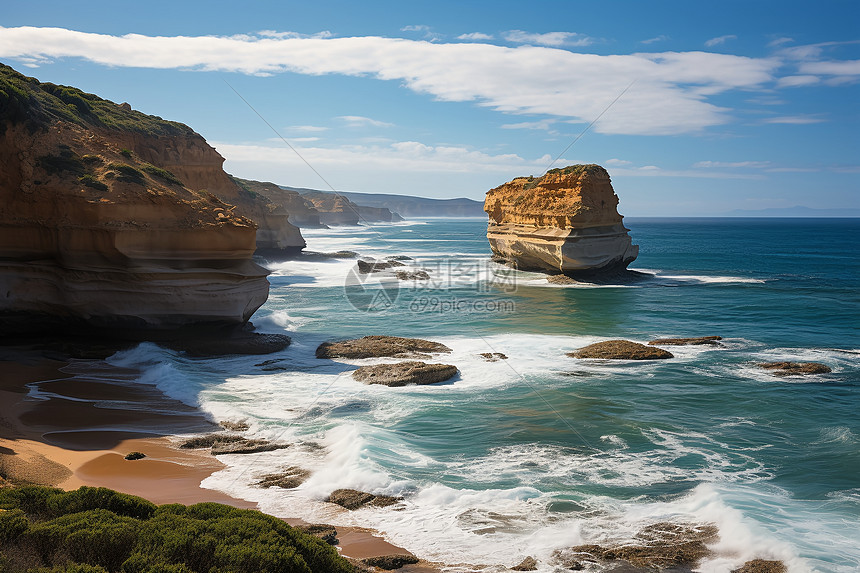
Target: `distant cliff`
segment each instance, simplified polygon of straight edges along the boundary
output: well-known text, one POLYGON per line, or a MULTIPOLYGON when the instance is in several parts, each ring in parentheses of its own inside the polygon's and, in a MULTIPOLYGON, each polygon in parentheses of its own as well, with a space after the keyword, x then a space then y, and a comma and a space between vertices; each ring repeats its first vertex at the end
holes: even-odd
MULTIPOLYGON (((448 199, 436 199, 404 195, 349 192, 339 192, 338 194, 361 206, 385 208, 404 217, 485 217, 482 202, 466 198, 448 199)), ((311 189, 287 187, 304 195, 312 193, 324 193, 311 189)))
POLYGON ((343 194, 339 193, 319 191, 306 191, 302 193, 302 198, 311 203, 319 213, 321 223, 329 225, 356 225, 360 223, 386 222, 399 221, 403 219, 397 213, 393 213, 386 207, 374 207, 356 204, 343 194))
POLYGON ((283 208, 288 215, 289 223, 299 228, 311 228, 324 226, 320 220, 320 213, 311 202, 301 196, 298 192, 283 188, 273 183, 231 177, 237 184, 249 193, 262 195, 272 203, 283 208))
POLYGON ((269 213, 241 191, 221 168, 223 160, 192 128, 132 110, 128 104, 117 104, 70 87, 41 83, 0 64, 0 293, 1 334, 7 335, 65 324, 136 330, 170 329, 199 324, 227 325, 244 323, 268 297, 267 271, 251 261, 257 242, 256 224, 246 214, 260 215, 268 244, 282 246, 287 237, 276 210, 269 213))
POLYGON ((487 234, 490 245, 495 255, 526 270, 537 270, 573 275, 590 274, 626 268, 638 255, 638 246, 632 245, 627 229, 622 224, 623 217, 617 211, 618 199, 612 187, 609 175, 602 166, 593 165, 575 165, 549 171, 542 177, 519 177, 487 192, 484 207, 490 219, 487 234))

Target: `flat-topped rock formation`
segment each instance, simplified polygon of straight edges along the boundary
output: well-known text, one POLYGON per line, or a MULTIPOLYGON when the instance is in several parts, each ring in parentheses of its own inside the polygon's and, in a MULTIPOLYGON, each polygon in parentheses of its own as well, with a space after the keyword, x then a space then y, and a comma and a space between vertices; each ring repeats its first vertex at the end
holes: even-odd
POLYGON ((236 325, 244 323, 268 297, 267 271, 251 261, 256 245, 257 225, 234 205, 226 203, 214 192, 236 186, 221 168, 222 157, 188 126, 144 114, 69 87, 41 83, 0 64, 0 292, 0 336, 49 331, 59 328, 97 327, 135 331, 172 330, 193 325, 236 325))
POLYGON ((605 168, 597 165, 574 165, 548 171, 542 178, 520 177, 487 192, 484 207, 489 217, 487 236, 495 256, 522 269, 578 276, 597 275, 625 269, 638 255, 638 246, 633 244, 617 210, 618 201, 605 168))
POLYGON ((384 222, 394 222, 404 220, 398 214, 385 207, 358 205, 342 194, 338 193, 321 191, 307 191, 302 194, 302 198, 308 201, 319 213, 321 223, 328 225, 357 225, 361 223, 384 222))

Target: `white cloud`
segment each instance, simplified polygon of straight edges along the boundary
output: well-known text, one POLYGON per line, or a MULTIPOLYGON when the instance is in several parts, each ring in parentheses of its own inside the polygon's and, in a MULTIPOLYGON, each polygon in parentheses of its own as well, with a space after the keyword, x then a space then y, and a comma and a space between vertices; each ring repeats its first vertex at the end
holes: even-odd
POLYGON ((504 33, 504 39, 510 42, 517 43, 536 45, 557 47, 566 46, 586 46, 594 43, 591 38, 576 33, 568 32, 530 33, 520 30, 512 30, 504 33))
POLYGON ((695 168, 764 168, 770 165, 770 162, 762 161, 723 162, 718 161, 699 161, 692 166, 695 168))
POLYGON ((430 32, 430 27, 426 25, 408 25, 401 28, 400 27, 400 31, 413 32, 430 32))
POLYGON ((605 160, 604 165, 608 166, 617 167, 622 167, 634 165, 631 161, 623 160, 615 158, 605 160))
POLYGON ((522 122, 510 124, 504 124, 500 126, 503 129, 518 129, 541 130, 549 130, 554 122, 554 120, 546 119, 532 122, 522 122))
POLYGON ((737 35, 723 35, 725 36, 716 37, 708 40, 703 44, 707 47, 712 47, 723 44, 729 40, 737 39, 737 35))
POLYGON ((338 116, 337 119, 341 120, 349 127, 364 127, 368 126, 377 127, 392 127, 394 124, 362 116, 338 116))
POLYGON ((825 61, 807 62, 803 63, 799 66, 799 70, 803 73, 839 76, 849 76, 860 77, 860 60, 847 60, 845 61, 825 61))
POLYGON ((307 125, 299 125, 295 126, 291 126, 286 129, 296 132, 321 132, 325 131, 329 129, 328 127, 307 125))
POLYGON ((659 36, 644 40, 641 41, 642 44, 650 44, 665 41, 670 39, 668 36, 664 35, 659 35, 659 36))
POLYGON ((790 43, 794 42, 793 38, 785 37, 781 37, 775 39, 768 43, 768 47, 774 48, 790 43))
POLYGON ((814 85, 820 83, 821 79, 817 76, 813 75, 795 75, 793 76, 786 76, 779 79, 777 83, 778 87, 796 87, 814 85))
MULTIPOLYGON (((332 170, 354 167, 360 165, 363 170, 372 169, 388 172, 473 172, 478 171, 499 173, 520 170, 541 170, 545 167, 544 158, 529 161, 516 154, 506 154, 494 155, 460 146, 431 146, 415 141, 405 141, 382 145, 352 145, 334 148, 324 147, 303 147, 298 150, 304 159, 322 173, 332 170)), ((270 163, 288 168, 305 169, 303 161, 291 150, 285 146, 241 145, 225 143, 212 143, 230 164, 243 163, 270 163)))
POLYGON ((781 117, 776 117, 765 119, 763 123, 774 124, 793 124, 800 125, 820 123, 827 121, 822 118, 814 116, 783 116, 781 117))
POLYGON ((589 123, 636 78, 636 83, 594 127, 595 131, 610 134, 673 134, 694 132, 729 121, 728 110, 708 102, 710 96, 737 89, 754 90, 772 81, 781 61, 776 58, 751 58, 702 52, 670 52, 604 56, 536 46, 505 47, 479 43, 439 43, 382 37, 302 38, 186 36, 156 37, 133 34, 117 36, 79 32, 60 28, 0 28, 0 58, 48 58, 81 57, 103 65, 116 66, 234 72, 249 74, 299 73, 312 75, 337 74, 398 81, 415 92, 429 94, 442 101, 470 101, 505 113, 548 115, 579 123, 589 123))
POLYGON ((468 33, 457 36, 457 39, 461 40, 474 41, 487 40, 491 40, 495 37, 488 34, 477 32, 472 33, 468 33))
POLYGON ((262 37, 279 39, 298 38, 330 38, 334 35, 329 31, 323 31, 313 34, 302 34, 288 31, 286 32, 280 32, 272 30, 264 30, 257 32, 257 35, 262 37))

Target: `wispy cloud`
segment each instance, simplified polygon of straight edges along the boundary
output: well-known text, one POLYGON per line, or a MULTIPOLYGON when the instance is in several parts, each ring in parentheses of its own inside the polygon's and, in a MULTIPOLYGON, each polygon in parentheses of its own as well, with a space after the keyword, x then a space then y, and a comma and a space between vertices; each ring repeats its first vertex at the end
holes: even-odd
POLYGON ((801 125, 821 123, 827 121, 827 120, 817 116, 783 116, 779 117, 767 118, 762 123, 773 124, 788 124, 801 125))
POLYGON ((707 47, 712 47, 724 44, 729 40, 737 39, 737 35, 724 35, 707 40, 704 44, 707 47))
POLYGON ((566 32, 532 33, 519 30, 512 30, 504 33, 503 38, 510 42, 517 43, 555 47, 568 46, 586 46, 594 43, 591 38, 576 33, 566 32))
POLYGON ((400 31, 413 32, 430 32, 430 27, 426 25, 408 25, 401 28, 400 27, 400 31))
POLYGON ((302 34, 290 31, 282 32, 271 30, 263 30, 258 32, 257 31, 257 36, 268 38, 282 39, 303 38, 330 38, 334 35, 329 31, 324 31, 312 34, 302 34))
POLYGON ((813 85, 820 83, 821 79, 815 75, 796 75, 792 76, 786 76, 779 79, 777 83, 778 87, 797 87, 813 85))
POLYGON ((707 98, 732 90, 755 90, 769 85, 783 62, 777 58, 752 58, 704 52, 677 52, 610 55, 585 54, 547 47, 506 47, 483 43, 433 43, 394 38, 368 37, 330 38, 302 38, 187 36, 157 37, 134 34, 116 36, 80 32, 59 28, 0 28, 0 58, 56 59, 76 56, 109 66, 232 72, 262 75, 289 72, 313 75, 335 74, 374 77, 380 80, 401 82, 415 92, 431 95, 441 101, 473 102, 506 113, 554 116, 570 122, 590 122, 629 85, 629 78, 640 78, 595 126, 595 131, 611 134, 673 134, 694 132, 729 121, 729 110, 709 102, 707 98), (547 89, 547 78, 552 78, 552 89, 547 89))
POLYGON ((346 124, 347 127, 365 127, 369 126, 376 127, 392 127, 394 124, 362 116, 356 116, 351 115, 347 116, 338 116, 337 118, 346 124))
POLYGON ((761 169, 770 166, 770 162, 764 161, 749 161, 733 162, 711 161, 699 161, 692 166, 695 168, 750 168, 761 169))
POLYGON ((293 132, 321 132, 325 131, 329 129, 328 127, 308 125, 297 125, 295 126, 290 126, 286 129, 293 132))
POLYGON ((532 122, 523 122, 501 125, 501 129, 518 129, 541 130, 549 130, 554 122, 554 120, 546 119, 532 122))
POLYGON ((456 37, 460 40, 475 41, 490 40, 494 39, 494 36, 488 34, 477 32, 472 33, 468 33, 456 37))
POLYGON ((668 36, 664 35, 660 35, 649 39, 643 40, 640 43, 648 45, 649 44, 651 44, 666 41, 670 39, 668 36))

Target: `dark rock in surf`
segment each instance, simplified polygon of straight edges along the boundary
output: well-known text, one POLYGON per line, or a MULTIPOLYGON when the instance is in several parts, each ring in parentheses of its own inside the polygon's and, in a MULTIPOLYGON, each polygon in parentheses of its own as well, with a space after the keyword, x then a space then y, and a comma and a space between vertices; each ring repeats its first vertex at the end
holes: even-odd
POLYGON ((532 556, 528 556, 519 564, 511 568, 511 570, 516 571, 537 571, 537 562, 532 556))
POLYGON ((575 358, 589 358, 623 360, 649 360, 674 358, 673 354, 663 349, 625 340, 610 340, 588 345, 566 355, 575 358))
POLYGON ((779 376, 803 375, 816 374, 823 374, 832 372, 831 368, 823 364, 815 362, 796 362, 785 361, 779 362, 762 363, 758 365, 762 368, 771 371, 772 375, 779 376))
POLYGON ((374 507, 385 507, 393 505, 402 500, 402 497, 397 497, 381 495, 376 495, 352 489, 339 489, 332 492, 325 501, 339 505, 349 510, 355 510, 367 505, 374 507))
POLYGON ((418 361, 407 361, 398 363, 373 365, 360 367, 352 373, 353 379, 368 384, 377 384, 395 387, 417 384, 422 385, 432 384, 448 380, 457 374, 458 370, 456 366, 443 364, 430 364, 418 361))
POLYGON ((304 483, 311 474, 310 471, 295 466, 291 466, 278 473, 265 475, 255 484, 263 488, 279 487, 285 489, 293 489, 304 483))
POLYGON ((649 345, 673 345, 677 346, 688 345, 703 345, 722 346, 718 341, 722 340, 722 336, 706 336, 704 337, 682 338, 666 338, 653 340, 648 342, 649 345))
POLYGON ((335 526, 324 524, 310 524, 308 525, 296 525, 295 528, 304 533, 321 539, 330 545, 334 545, 338 544, 337 533, 335 526))
POLYGON ((409 358, 428 358, 430 353, 450 353, 451 349, 443 344, 422 339, 418 339, 388 336, 375 335, 335 342, 325 342, 316 349, 316 358, 348 358, 352 359, 386 357, 409 358))
POLYGON ((427 272, 423 270, 411 271, 400 270, 395 272, 395 276, 400 280, 407 281, 411 280, 416 281, 430 280, 430 276, 427 272))
POLYGON ((501 360, 507 360, 508 357, 505 354, 496 352, 486 352, 478 354, 487 361, 490 362, 495 362, 501 360))
POLYGON ((787 573, 787 567, 783 562, 775 560, 754 559, 746 562, 742 567, 732 570, 732 573, 787 573))

